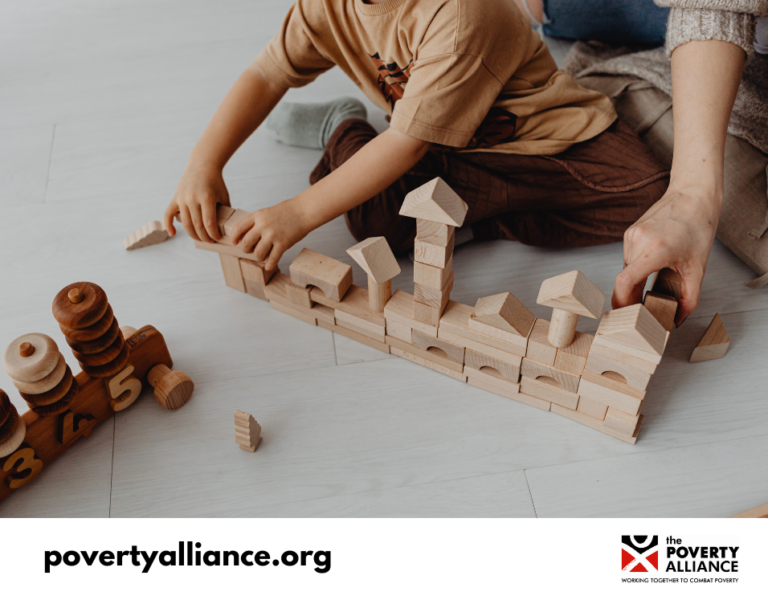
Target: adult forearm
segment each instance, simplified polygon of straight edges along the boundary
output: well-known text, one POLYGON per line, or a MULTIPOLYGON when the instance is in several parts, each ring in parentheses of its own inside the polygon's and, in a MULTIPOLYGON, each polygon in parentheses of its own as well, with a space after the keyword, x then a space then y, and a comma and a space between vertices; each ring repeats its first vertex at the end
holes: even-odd
POLYGON ((192 152, 190 159, 190 164, 202 164, 222 169, 234 153, 265 119, 287 91, 271 83, 254 67, 250 66, 238 79, 228 93, 212 118, 192 152))
POLYGON ((430 144, 403 134, 390 128, 369 142, 344 164, 301 194, 296 198, 309 228, 313 229, 343 214, 371 198, 385 189, 413 167, 428 151, 430 144))
POLYGON ((677 189, 697 189, 719 206, 722 202, 724 149, 727 127, 743 70, 745 55, 740 47, 728 42, 710 40, 689 42, 676 48, 672 55, 673 108, 674 120, 674 154, 670 187, 677 189))

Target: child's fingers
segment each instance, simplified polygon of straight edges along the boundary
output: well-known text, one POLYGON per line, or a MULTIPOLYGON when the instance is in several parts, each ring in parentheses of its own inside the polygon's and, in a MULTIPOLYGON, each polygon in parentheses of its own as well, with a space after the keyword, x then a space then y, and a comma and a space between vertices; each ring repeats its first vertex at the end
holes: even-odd
POLYGON ((246 217, 237 222, 232 230, 230 234, 231 241, 235 244, 239 244, 244 235, 254 227, 254 223, 252 219, 248 217, 246 217))
POLYGON ((265 269, 270 271, 276 269, 278 265, 279 261, 282 256, 284 252, 284 248, 278 244, 274 244, 272 248, 267 257, 265 263, 265 269))
POLYGON ((264 262, 269 254, 273 247, 272 240, 262 237, 257 244, 254 252, 254 256, 256 260, 264 262))
POLYGON ((190 211, 190 217, 194 228, 200 241, 211 243, 214 241, 207 233, 203 220, 202 206, 196 205, 190 211))
POLYGON ((209 237, 218 242, 221 238, 218 226, 217 213, 217 207, 215 203, 207 202, 202 207, 202 215, 204 227, 209 237))
POLYGON ((190 237, 194 240, 199 241, 192 222, 188 207, 185 204, 180 207, 180 213, 182 224, 185 230, 190 237))
POLYGON ((248 253, 252 253, 257 244, 260 242, 261 236, 259 231, 254 227, 247 231, 238 245, 244 252, 248 253))
POLYGON ((166 230, 171 237, 174 237, 176 234, 176 230, 174 224, 173 225, 174 216, 179 213, 179 209, 175 202, 172 202, 165 211, 163 219, 163 223, 166 230))

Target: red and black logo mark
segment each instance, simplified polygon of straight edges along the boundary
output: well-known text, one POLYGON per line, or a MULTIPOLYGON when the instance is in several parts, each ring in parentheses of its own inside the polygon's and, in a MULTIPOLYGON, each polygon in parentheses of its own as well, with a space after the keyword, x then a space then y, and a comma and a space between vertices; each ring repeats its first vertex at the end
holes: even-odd
POLYGON ((658 571, 658 536, 622 536, 622 570, 629 572, 641 572, 658 571))

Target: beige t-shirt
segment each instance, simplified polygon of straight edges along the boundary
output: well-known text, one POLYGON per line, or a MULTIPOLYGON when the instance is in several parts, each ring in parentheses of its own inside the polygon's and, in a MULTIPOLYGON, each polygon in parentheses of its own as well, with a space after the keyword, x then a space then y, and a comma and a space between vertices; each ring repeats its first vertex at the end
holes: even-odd
POLYGON ((585 89, 559 70, 546 47, 513 0, 392 0, 379 4, 367 4, 362 0, 296 0, 281 29, 255 61, 264 76, 284 87, 302 87, 337 64, 360 88, 372 102, 391 115, 391 128, 422 140, 459 149, 533 155, 552 155, 599 134, 612 124, 617 116, 609 99, 597 92, 585 89))

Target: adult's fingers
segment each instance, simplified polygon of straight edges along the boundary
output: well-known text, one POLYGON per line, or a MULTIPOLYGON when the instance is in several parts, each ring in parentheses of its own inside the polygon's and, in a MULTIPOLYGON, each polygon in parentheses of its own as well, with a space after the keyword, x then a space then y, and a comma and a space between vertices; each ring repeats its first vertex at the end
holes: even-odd
POLYGON ((216 241, 220 240, 221 236, 219 231, 217 215, 217 207, 215 203, 207 202, 202 207, 202 212, 203 224, 206 232, 210 238, 216 241))
POLYGON ((636 259, 624 268, 616 277, 614 291, 611 304, 613 309, 621 308, 642 302, 642 295, 648 276, 665 265, 658 266, 664 261, 658 257, 648 258, 642 257, 636 259))
POLYGON ((173 222, 174 220, 174 216, 178 214, 179 210, 178 205, 173 201, 167 208, 164 214, 163 221, 164 226, 169 235, 172 237, 176 235, 176 230, 173 222))
POLYGON ((180 207, 180 214, 183 226, 188 235, 194 240, 199 241, 192 222, 190 213, 188 207, 184 205, 180 207))
POLYGON ((704 274, 704 270, 695 269, 691 270, 687 270, 682 274, 681 295, 675 322, 677 327, 680 327, 690 314, 695 310, 699 303, 704 274))

